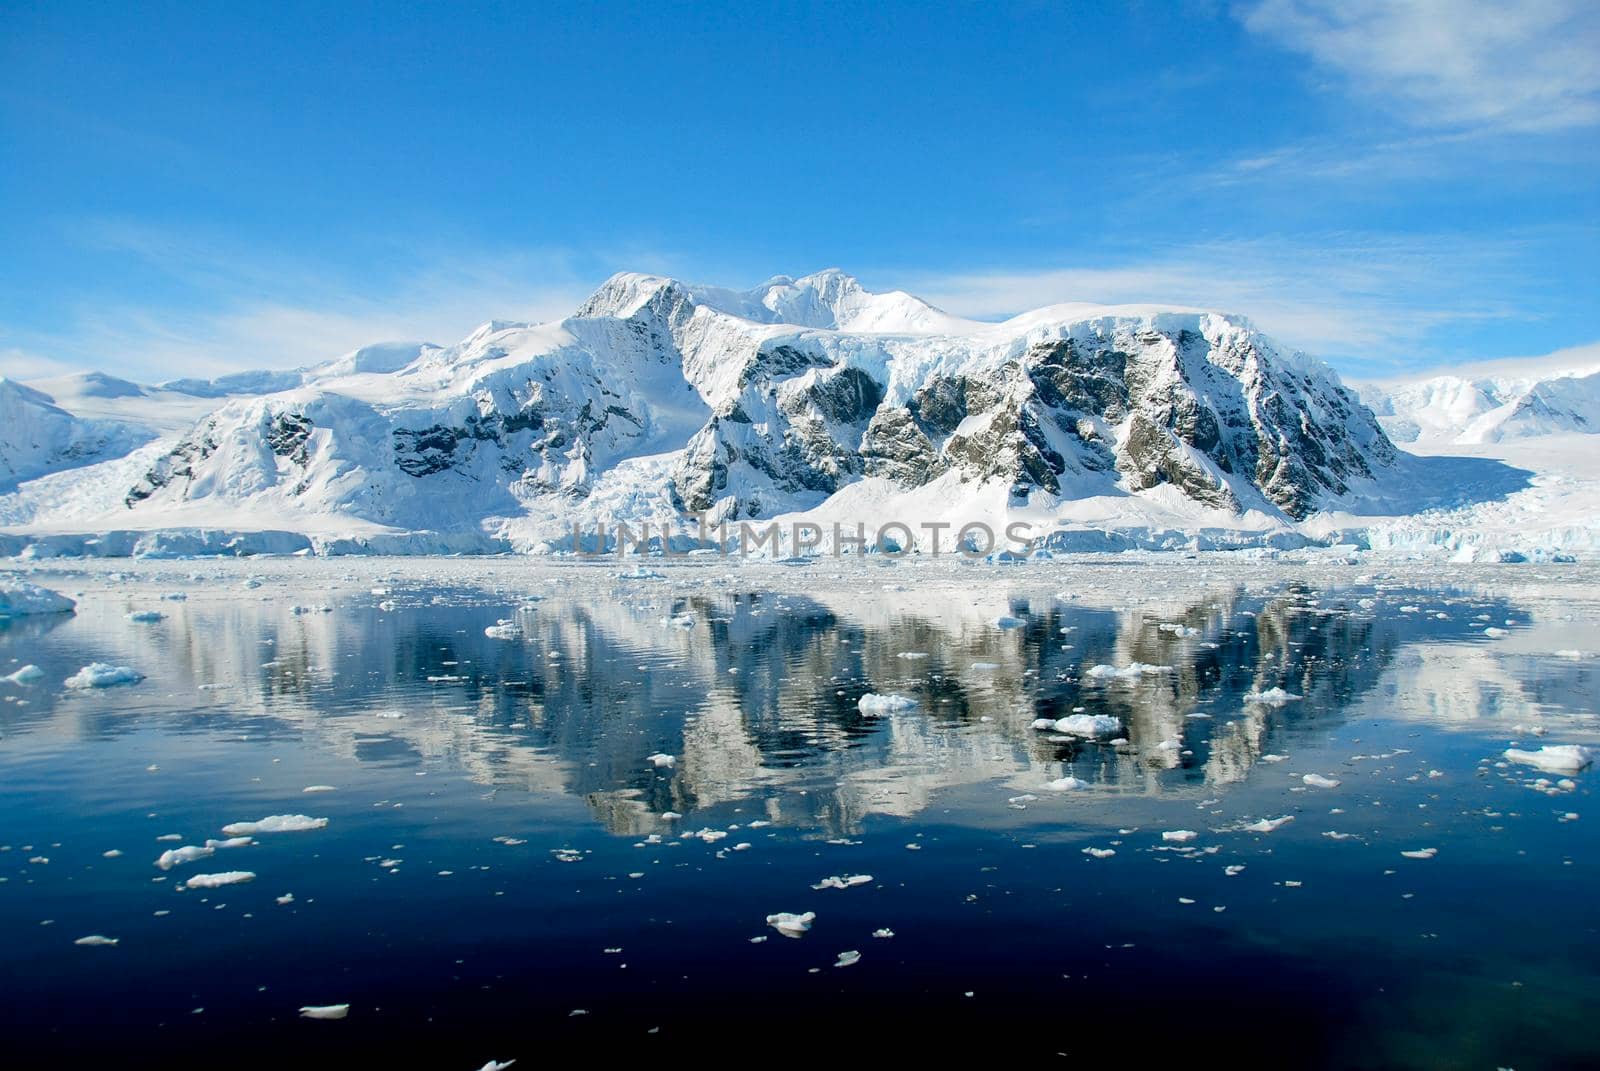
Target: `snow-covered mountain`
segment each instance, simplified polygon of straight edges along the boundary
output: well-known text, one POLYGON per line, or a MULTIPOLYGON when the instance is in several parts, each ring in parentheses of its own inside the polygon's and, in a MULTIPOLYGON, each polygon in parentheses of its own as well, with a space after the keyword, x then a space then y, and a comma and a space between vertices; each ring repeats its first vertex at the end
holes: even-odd
MULTIPOLYGON (((458 344, 383 343, 312 368, 120 389, 75 390, 78 406, 141 411, 150 442, 117 460, 27 481, 0 501, 0 523, 38 532, 212 528, 360 537, 425 532, 454 537, 453 545, 559 549, 577 524, 675 520, 825 519, 874 530, 888 521, 986 521, 997 530, 1013 518, 1052 528, 1330 532, 1359 518, 1460 505, 1464 487, 1395 448, 1372 413, 1321 361, 1277 347, 1242 318, 1189 308, 1056 305, 992 324, 955 317, 903 292, 873 293, 842 271, 832 270, 737 291, 630 272, 611 277, 569 319, 543 324, 488 322, 458 344)), ((1378 399, 1396 414, 1396 393, 1378 399)))
POLYGON ((1475 374, 1469 369, 1460 373, 1364 384, 1359 389, 1360 397, 1374 412, 1390 436, 1397 442, 1429 444, 1479 444, 1567 433, 1600 434, 1600 354, 1591 361, 1568 367, 1520 370, 1503 366, 1475 374))
MULTIPOLYGON (((155 435, 126 421, 88 418, 58 406, 54 395, 0 376, 0 441, 0 493, 12 490, 21 482, 63 469, 72 468, 125 454, 155 435)), ((109 396, 126 397, 127 391, 140 392, 136 385, 93 374, 88 378, 109 396)))
POLYGON ((1009 507, 1047 509, 1074 500, 1132 498, 1219 515, 1295 520, 1371 496, 1398 456, 1372 417, 1324 364, 1276 347, 1241 319, 1195 310, 1058 306, 994 324, 960 320, 903 293, 871 294, 843 272, 829 271, 737 292, 633 273, 613 276, 569 319, 543 325, 488 323, 456 346, 388 352, 374 364, 346 360, 303 373, 294 389, 228 400, 158 457, 123 497, 129 517, 223 517, 234 507, 284 516, 340 517, 398 529, 459 528, 530 535, 528 517, 556 520, 598 491, 637 515, 708 513, 713 520, 763 518, 814 509, 847 486, 867 484, 890 496, 942 481, 948 495, 1000 487, 1009 507), (617 498, 619 465, 638 484, 617 498))

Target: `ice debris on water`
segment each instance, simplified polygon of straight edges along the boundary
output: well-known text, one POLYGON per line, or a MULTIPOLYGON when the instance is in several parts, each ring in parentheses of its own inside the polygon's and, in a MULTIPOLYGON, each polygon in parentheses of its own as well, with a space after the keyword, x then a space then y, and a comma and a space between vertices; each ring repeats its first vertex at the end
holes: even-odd
POLYGON ((816 917, 814 912, 807 911, 801 914, 782 912, 766 916, 766 923, 785 937, 799 938, 810 929, 816 917))
POLYGON ((662 753, 658 753, 647 756, 646 761, 650 763, 657 768, 670 768, 675 767, 676 759, 673 755, 662 753))
POLYGON ((1071 735, 1087 737, 1105 736, 1117 731, 1122 727, 1119 718, 1110 715, 1077 713, 1058 719, 1037 719, 1032 724, 1033 728, 1043 731, 1053 731, 1071 735))
POLYGON ((79 946, 94 947, 116 946, 120 939, 107 937, 102 935, 94 934, 75 939, 74 944, 79 946))
POLYGON ((65 687, 76 689, 101 688, 126 684, 135 684, 145 679, 143 674, 129 667, 112 665, 108 663, 96 662, 82 668, 75 674, 65 680, 65 687))
POLYGON ((484 629, 485 636, 492 639, 509 640, 514 640, 522 638, 524 630, 512 619, 500 619, 495 625, 489 626, 484 629))
POLYGON ((317 1006, 303 1006, 299 1008, 299 1015, 303 1018, 315 1020, 338 1020, 346 1018, 350 1008, 350 1004, 340 1004, 317 1006))
POLYGON ((1288 691, 1280 687, 1274 687, 1263 691, 1254 691, 1247 693, 1242 697, 1245 702, 1259 705, 1276 706, 1282 706, 1292 702, 1302 700, 1302 696, 1288 691))
POLYGON ((858 702, 858 709, 863 715, 871 717, 901 711, 909 710, 917 706, 917 701, 907 696, 896 694, 881 695, 869 692, 863 695, 858 702))
POLYGON ((1413 850, 1403 850, 1400 854, 1404 857, 1412 859, 1424 860, 1434 858, 1437 854, 1438 848, 1429 847, 1428 848, 1413 850))
POLYGON ((1342 782, 1337 779, 1329 778, 1319 774, 1312 773, 1303 776, 1302 780, 1305 785, 1316 788, 1329 789, 1339 787, 1342 782))
POLYGON ((45 674, 36 664, 26 664, 3 679, 8 682, 15 684, 26 684, 34 682, 43 678, 45 674))
POLYGON ((871 875, 861 874, 862 875, 831 876, 812 886, 814 890, 835 889, 844 889, 870 883, 874 880, 871 875))
POLYGON ((191 876, 184 884, 190 888, 203 888, 208 889, 253 881, 256 877, 255 873, 247 871, 226 871, 209 874, 199 874, 191 876))
POLYGON ((1575 745, 1548 745, 1535 751, 1512 748, 1506 749, 1503 753, 1504 759, 1553 773, 1575 774, 1581 772, 1593 763, 1596 749, 1575 745))
POLYGON ((1294 817, 1286 815, 1275 819, 1264 819, 1242 826, 1245 831, 1260 833, 1271 833, 1294 821, 1294 817))
POLYGON ((834 965, 836 967, 845 967, 852 966, 861 960, 861 952, 852 950, 839 953, 837 960, 834 965))
POLYGON ((326 818, 314 818, 304 815, 293 814, 268 816, 258 821, 246 821, 231 823, 221 828, 223 832, 232 836, 250 836, 264 834, 315 830, 326 827, 330 820, 326 818))

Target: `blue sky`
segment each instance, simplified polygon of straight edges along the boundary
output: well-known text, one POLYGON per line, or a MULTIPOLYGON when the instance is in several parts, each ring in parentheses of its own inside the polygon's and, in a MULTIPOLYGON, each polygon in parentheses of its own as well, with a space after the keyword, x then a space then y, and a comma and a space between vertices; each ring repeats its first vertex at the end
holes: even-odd
POLYGON ((837 264, 876 289, 906 288, 956 312, 990 318, 1061 300, 1194 303, 1235 311, 1356 376, 1538 353, 1600 341, 1600 4, 1558 0, 1513 5, 1252 0, 1240 3, 868 4, 77 4, 0 2, 0 374, 26 377, 91 366, 149 380, 310 363, 382 338, 455 341, 482 320, 558 317, 614 270, 647 270, 739 287, 837 264))

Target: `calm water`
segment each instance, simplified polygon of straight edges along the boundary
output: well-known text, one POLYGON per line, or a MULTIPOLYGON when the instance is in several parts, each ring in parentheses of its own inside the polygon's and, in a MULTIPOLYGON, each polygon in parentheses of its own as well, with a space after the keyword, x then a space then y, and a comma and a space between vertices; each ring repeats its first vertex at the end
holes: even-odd
POLYGON ((615 569, 497 570, 491 584, 375 564, 302 582, 284 562, 275 576, 247 581, 249 567, 38 578, 81 599, 77 615, 0 622, 0 676, 36 662, 43 681, 0 685, 0 1021, 12 1052, 183 1067, 283 1057, 300 1063, 477 1068, 487 1061, 652 1051, 772 1063, 958 1053, 1142 1061, 1166 1055, 1274 1066, 1580 1066, 1600 1061, 1596 835, 1588 772, 1568 781, 1500 758, 1507 746, 1597 742, 1594 605, 1566 599, 1560 578, 1441 591, 1412 581, 1274 570, 1205 579, 1154 570, 991 570, 922 583, 911 570, 829 576, 669 569, 665 580, 618 580, 615 569), (161 852, 222 837, 224 825, 284 813, 329 820, 161 870, 161 852), (140 669, 142 683, 82 692, 61 682, 94 660, 140 669), (1077 712, 1118 719, 1098 741, 1033 726, 1077 712), (909 696, 917 707, 866 718, 857 703, 866 691, 909 696), (811 930, 791 939, 765 922, 775 912, 816 912, 811 930), (253 872, 247 884, 186 889, 194 874, 253 872), (301 1006, 350 1004, 342 1021, 303 1020, 301 1006), (1277 687, 1296 697, 1274 705, 1250 699, 1277 687), (485 635, 500 620, 515 621, 519 637, 485 635))

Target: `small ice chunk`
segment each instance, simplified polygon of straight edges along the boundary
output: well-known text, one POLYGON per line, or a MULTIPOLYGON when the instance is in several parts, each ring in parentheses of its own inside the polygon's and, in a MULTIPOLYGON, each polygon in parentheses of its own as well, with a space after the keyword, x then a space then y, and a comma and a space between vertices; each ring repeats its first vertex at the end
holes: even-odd
POLYGON ((993 624, 996 628, 1008 630, 1022 627, 1026 624, 1025 620, 1018 617, 1007 615, 1000 615, 993 620, 993 624))
POLYGON ((74 944, 79 946, 94 947, 116 946, 120 939, 96 934, 82 937, 75 940, 74 944))
POLYGON ((0 618, 39 614, 67 613, 74 611, 75 601, 49 589, 24 581, 7 578, 0 581, 0 618))
POLYGON ((1265 834, 1273 832, 1294 821, 1294 817, 1288 815, 1273 819, 1262 819, 1256 822, 1248 824, 1243 827, 1246 831, 1265 834))
POLYGON ((657 753, 646 757, 646 761, 658 768, 671 768, 675 766, 676 760, 675 756, 664 753, 657 753))
POLYGON ((1271 706, 1282 706, 1288 703, 1301 700, 1303 696, 1289 692, 1281 687, 1274 687, 1263 691, 1258 692, 1253 691, 1243 696, 1243 700, 1248 703, 1271 706))
POLYGON ((1102 859, 1114 856, 1116 853, 1115 849, 1091 847, 1085 847, 1082 852, 1096 859, 1102 859))
POLYGON ((139 610, 131 612, 126 615, 126 619, 132 622, 143 623, 148 623, 157 622, 163 620, 165 616, 162 612, 155 610, 139 610))
POLYGON ((214 888, 253 881, 256 876, 253 872, 245 871, 226 871, 209 874, 199 874, 191 876, 185 883, 188 888, 214 888))
POLYGON ((1082 788, 1088 783, 1075 777, 1068 775, 1051 781, 1045 784, 1044 788, 1053 791, 1070 791, 1082 788))
POLYGON ((1414 850, 1403 850, 1400 854, 1404 857, 1412 859, 1424 860, 1434 858, 1437 854, 1438 849, 1433 847, 1414 850))
POLYGON ((885 714, 913 709, 918 705, 916 700, 900 694, 887 694, 881 695, 869 692, 862 696, 858 702, 858 709, 864 716, 873 717, 885 714))
POLYGON ((487 638, 505 640, 516 640, 522 638, 524 630, 512 619, 501 619, 496 624, 485 628, 484 633, 487 638))
MULTIPOLYGON (((1103 714, 1073 714, 1045 724, 1054 731, 1075 736, 1094 737, 1108 735, 1119 730, 1122 724, 1117 717, 1103 714)), ((1035 727, 1039 727, 1039 723, 1035 722, 1035 727)))
POLYGON ((833 889, 842 889, 870 883, 875 879, 870 875, 848 875, 843 877, 837 876, 829 876, 811 887, 816 890, 833 889))
POLYGON ((1546 745, 1535 751, 1509 748, 1502 753, 1507 760, 1531 766, 1549 772, 1575 775, 1590 766, 1594 758, 1594 749, 1578 745, 1546 745))
POLYGON ((304 831, 325 828, 330 819, 296 815, 273 815, 254 822, 246 821, 231 823, 222 828, 223 832, 232 836, 250 836, 262 834, 304 831))
POLYGON ((894 930, 887 928, 881 928, 874 931, 872 937, 880 939, 889 939, 895 937, 894 930))
POLYGON ((794 938, 799 938, 811 928, 816 916, 814 912, 809 911, 802 914, 782 912, 767 916, 766 920, 767 924, 775 929, 783 936, 794 938))
POLYGON ((26 664, 3 679, 14 684, 26 684, 34 682, 43 678, 45 674, 36 664, 26 664))
POLYGON ((1177 843, 1186 843, 1195 840, 1199 835, 1196 831, 1179 829, 1181 830, 1164 831, 1162 834, 1162 840, 1166 842, 1177 843))
POLYGON ((316 1020, 338 1020, 346 1018, 350 1008, 348 1003, 319 1006, 302 1006, 299 1010, 299 1017, 316 1020))
POLYGON ((125 684, 135 684, 145 679, 143 674, 129 667, 97 662, 84 667, 65 681, 66 687, 76 689, 101 688, 125 684))
POLYGON ((336 786, 326 785, 310 785, 302 789, 302 793, 320 793, 337 791, 336 786))
POLYGON ((847 967, 855 964, 861 960, 861 952, 852 950, 840 953, 834 967, 847 967))
POLYGON ((1337 779, 1328 778, 1319 774, 1312 773, 1303 776, 1302 780, 1305 785, 1316 788, 1330 789, 1338 787, 1342 782, 1337 779))

